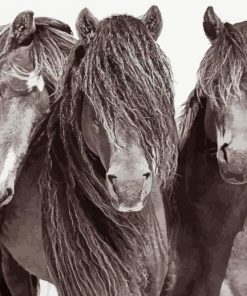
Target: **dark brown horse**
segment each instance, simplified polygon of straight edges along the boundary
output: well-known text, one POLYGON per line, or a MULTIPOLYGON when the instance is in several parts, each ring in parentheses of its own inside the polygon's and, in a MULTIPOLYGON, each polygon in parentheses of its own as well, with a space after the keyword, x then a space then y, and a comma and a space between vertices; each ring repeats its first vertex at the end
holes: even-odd
POLYGON ((247 127, 246 123, 247 113, 247 22, 240 23, 233 25, 221 22, 210 6, 205 13, 203 25, 205 32, 212 44, 202 61, 198 73, 198 80, 196 88, 191 94, 186 103, 180 123, 180 152, 178 170, 178 180, 175 193, 181 220, 177 243, 178 260, 177 265, 177 280, 174 295, 203 296, 219 296, 222 282, 224 278, 234 239, 237 233, 242 229, 247 211, 247 127))
POLYGON ((81 41, 72 52, 58 93, 58 97, 47 122, 45 135, 34 146, 17 182, 15 197, 7 208, 4 226, 1 233, 3 244, 18 262, 27 269, 30 273, 54 283, 62 295, 112 296, 143 295, 158 296, 169 269, 172 233, 171 229, 173 205, 170 194, 177 165, 177 134, 174 115, 172 79, 168 60, 155 41, 158 37, 161 30, 161 16, 157 7, 151 7, 142 19, 124 15, 110 17, 100 22, 86 9, 81 12, 77 24, 77 28, 81 41), (38 182, 42 169, 46 169, 41 180, 42 195, 39 190, 38 182), (43 221, 43 243, 41 233, 41 217, 43 221))
MULTIPOLYGON (((28 153, 28 148, 43 119, 44 119, 49 111, 50 105, 54 100, 54 95, 57 91, 58 81, 62 73, 65 62, 71 48, 75 44, 75 40, 71 35, 71 31, 68 25, 56 20, 45 18, 38 18, 34 19, 33 12, 27 11, 19 14, 15 19, 11 25, 2 26, 0 30, 0 89, 1 93, 0 104, 0 153, 1 157, 0 164, 0 206, 8 204, 13 197, 15 182, 28 153)), ((6 280, 14 295, 18 290, 19 295, 33 295, 31 279, 27 273, 2 249, 1 265, 6 280)), ((1 286, 0 293, 7 296, 6 287, 1 286)), ((4 218, 4 209, 0 209, 1 223, 4 218)))

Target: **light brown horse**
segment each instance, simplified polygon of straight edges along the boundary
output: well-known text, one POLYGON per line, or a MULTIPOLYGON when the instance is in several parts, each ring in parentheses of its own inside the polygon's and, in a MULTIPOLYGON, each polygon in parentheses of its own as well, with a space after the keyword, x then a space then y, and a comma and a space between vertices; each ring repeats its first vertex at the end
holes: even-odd
POLYGON ((2 206, 8 203, 12 199, 14 191, 14 186, 18 171, 26 155, 30 141, 39 124, 49 111, 49 97, 54 95, 56 88, 55 84, 61 74, 66 55, 68 55, 69 50, 73 43, 73 39, 69 33, 71 32, 68 26, 56 20, 50 22, 45 18, 37 18, 34 23, 33 12, 28 11, 19 14, 15 19, 12 24, 1 27, 0 32, 0 90, 1 94, 0 109, 0 153, 1 157, 0 162, 0 205, 2 206), (47 29, 50 24, 50 30, 47 29), (48 36, 44 35, 48 32, 48 36))
POLYGON ((111 296, 142 295, 159 296, 170 265, 172 213, 173 207, 170 193, 176 169, 177 149, 177 134, 174 116, 172 81, 169 63, 166 57, 155 42, 159 35, 162 25, 160 13, 157 7, 151 7, 142 19, 124 15, 114 16, 98 22, 87 9, 82 11, 77 22, 77 27, 81 42, 72 51, 58 94, 58 99, 53 107, 46 126, 46 133, 33 147, 17 182, 15 197, 6 210, 6 215, 1 234, 3 244, 20 265, 36 276, 54 283, 61 295, 111 296), (44 194, 40 193, 38 182, 42 169, 45 169, 40 188, 44 194), (43 240, 41 230, 41 219, 43 219, 43 240))
MULTIPOLYGON (((54 95, 57 91, 58 81, 62 73, 65 62, 72 46, 77 41, 72 37, 70 27, 57 20, 45 18, 38 18, 34 19, 33 12, 26 11, 19 14, 15 19, 12 24, 0 27, 0 90, 1 94, 0 101, 0 153, 1 157, 0 162, 0 206, 8 204, 11 200, 14 194, 15 182, 28 154, 28 148, 35 134, 39 129, 41 123, 49 111, 50 105, 54 100, 54 95)), ((33 295, 31 279, 27 273, 10 258, 3 248, 1 265, 6 280, 10 288, 18 291, 19 295, 33 295), (12 268, 11 272, 7 271, 12 268), (19 281, 20 285, 16 283, 19 281)), ((1 286, 0 291, 3 295, 7 295, 6 287, 1 286)), ((4 218, 4 208, 0 211, 1 223, 4 218)))

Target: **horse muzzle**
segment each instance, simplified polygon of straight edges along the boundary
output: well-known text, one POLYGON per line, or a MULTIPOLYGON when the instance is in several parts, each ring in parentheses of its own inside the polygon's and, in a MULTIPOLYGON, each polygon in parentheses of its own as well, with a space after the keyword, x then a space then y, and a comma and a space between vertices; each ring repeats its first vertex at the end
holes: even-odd
POLYGON ((5 189, 3 192, 0 192, 0 208, 4 206, 5 206, 10 203, 13 197, 14 191, 10 188, 5 189))
POLYGON ((220 175, 224 181, 230 184, 239 185, 247 183, 247 153, 244 151, 236 151, 232 149, 225 149, 225 151, 218 151, 217 154, 217 158, 219 166, 220 175))
POLYGON ((122 180, 116 176, 110 175, 112 174, 107 174, 107 188, 111 198, 112 203, 115 209, 120 212, 137 212, 141 211, 144 207, 147 200, 152 187, 152 176, 151 172, 146 172, 148 173, 143 174, 140 179, 130 180, 122 180))

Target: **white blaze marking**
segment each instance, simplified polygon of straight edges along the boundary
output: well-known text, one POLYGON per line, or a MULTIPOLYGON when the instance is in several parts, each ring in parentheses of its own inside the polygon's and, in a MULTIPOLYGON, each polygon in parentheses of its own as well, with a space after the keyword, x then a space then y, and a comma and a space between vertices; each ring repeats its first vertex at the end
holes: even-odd
POLYGON ((43 91, 44 87, 44 81, 42 76, 38 76, 36 72, 31 72, 27 81, 27 85, 29 90, 31 90, 33 87, 37 87, 40 92, 43 91))
POLYGON ((16 160, 17 158, 15 153, 12 147, 11 147, 8 152, 6 159, 4 163, 3 169, 0 175, 0 183, 4 183, 8 177, 9 175, 13 170, 15 166, 16 160))

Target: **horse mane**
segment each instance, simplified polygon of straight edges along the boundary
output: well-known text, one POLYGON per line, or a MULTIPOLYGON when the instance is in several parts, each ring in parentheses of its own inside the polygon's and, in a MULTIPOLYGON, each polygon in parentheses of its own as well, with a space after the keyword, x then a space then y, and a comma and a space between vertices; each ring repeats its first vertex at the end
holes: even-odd
MULTIPOLYGON (((39 72, 43 77, 47 87, 50 94, 50 98, 52 99, 57 90, 58 86, 58 82, 62 74, 67 57, 68 56, 73 45, 75 44, 76 40, 73 36, 69 26, 62 22, 54 19, 42 17, 36 17, 35 20, 36 30, 33 37, 33 53, 36 65, 35 65, 38 69, 39 72)), ((10 28, 10 24, 0 27, 0 42, 1 46, 0 59, 4 58, 9 52, 10 42, 8 42, 8 37, 10 28)))
MULTIPOLYGON (((139 131, 142 140, 141 144, 143 149, 146 153, 147 159, 155 159, 158 168, 168 173, 164 178, 168 179, 168 174, 173 178, 175 172, 174 161, 172 156, 174 149, 172 143, 174 143, 174 134, 170 139, 169 127, 173 126, 174 111, 173 102, 174 95, 171 83, 172 79, 169 62, 167 58, 155 42, 150 42, 150 35, 148 31, 144 29, 144 24, 133 17, 127 16, 114 16, 103 21, 99 27, 97 37, 90 45, 84 59, 85 76, 83 83, 83 87, 84 91, 95 111, 98 118, 104 125, 107 131, 113 131, 109 135, 114 144, 115 139, 114 130, 114 123, 116 119, 124 125, 130 126, 132 130, 139 131), (166 154, 165 161, 169 163, 165 170, 163 165, 159 162, 163 160, 166 154), (115 38, 113 43, 111 35, 115 38), (152 106, 152 108, 147 108, 147 106, 152 106), (169 115, 165 112, 171 112, 169 115)), ((159 174, 163 173, 159 170, 159 174)))
POLYGON ((184 104, 184 107, 182 112, 178 119, 178 123, 179 143, 179 151, 181 151, 190 135, 191 130, 194 123, 200 107, 200 100, 198 96, 197 91, 195 88, 190 94, 188 98, 184 104))
MULTIPOLYGON (((177 138, 174 116, 172 81, 170 67, 167 59, 155 42, 141 21, 129 16, 114 16, 101 21, 94 37, 89 45, 77 44, 72 51, 67 63, 67 69, 61 82, 56 103, 53 107, 47 128, 48 146, 46 169, 41 180, 41 189, 44 193, 43 204, 43 232, 45 245, 50 272, 61 295, 111 296, 143 295, 148 282, 146 257, 156 251, 153 243, 151 226, 155 223, 152 216, 153 205, 150 201, 146 206, 150 209, 148 216, 138 213, 119 213, 113 208, 107 191, 104 185, 104 177, 100 174, 96 158, 88 149, 83 138, 81 117, 84 99, 86 95, 97 115, 108 131, 114 130, 114 119, 119 120, 139 132, 142 137, 142 146, 148 158, 155 158, 158 166, 157 176, 162 182, 162 189, 170 185, 175 173, 177 154, 176 146, 177 138), (162 174, 160 165, 164 165, 162 174)), ((115 139, 113 132, 110 136, 115 139)))
POLYGON ((198 92, 205 95, 212 100, 219 109, 223 106, 226 105, 232 96, 236 96, 240 97, 241 91, 246 90, 247 86, 246 72, 247 60, 247 55, 246 26, 240 26, 240 24, 232 25, 225 23, 220 32, 216 40, 209 49, 201 62, 198 72, 198 81, 197 86, 198 92))
POLYGON ((214 102, 219 112, 225 104, 226 104, 232 95, 240 95, 242 90, 247 88, 246 71, 247 55, 246 51, 247 45, 246 37, 247 31, 247 22, 232 25, 225 23, 217 39, 208 50, 201 63, 198 72, 198 79, 196 87, 191 93, 185 104, 183 111, 179 119, 179 146, 181 151, 189 138, 191 130, 201 105, 201 98, 206 97, 214 102))

